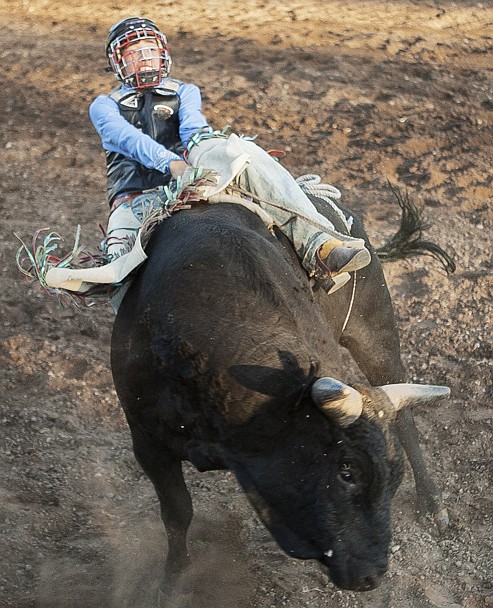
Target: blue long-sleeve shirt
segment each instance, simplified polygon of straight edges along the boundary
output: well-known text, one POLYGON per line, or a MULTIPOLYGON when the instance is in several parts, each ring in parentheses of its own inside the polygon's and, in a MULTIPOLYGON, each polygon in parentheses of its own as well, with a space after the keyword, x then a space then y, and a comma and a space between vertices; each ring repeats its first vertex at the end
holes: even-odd
MULTIPOLYGON (((106 151, 119 153, 138 162, 148 168, 167 173, 169 169, 169 162, 173 160, 180 160, 180 157, 128 122, 121 114, 117 102, 107 95, 100 95, 94 99, 88 111, 92 122, 101 139, 103 147, 106 151)), ((198 87, 192 84, 181 83, 177 92, 180 99, 180 105, 178 113, 180 139, 185 147, 194 132, 208 126, 207 121, 202 113, 201 93, 198 87)), ((123 91, 128 92, 134 91, 129 86, 122 85, 123 91)))

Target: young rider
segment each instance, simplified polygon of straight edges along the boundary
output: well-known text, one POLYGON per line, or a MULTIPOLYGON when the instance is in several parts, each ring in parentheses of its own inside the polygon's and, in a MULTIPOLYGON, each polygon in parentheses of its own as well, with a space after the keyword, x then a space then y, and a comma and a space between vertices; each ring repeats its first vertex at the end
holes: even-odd
MULTIPOLYGON (((106 44, 106 51, 111 70, 121 84, 109 94, 98 96, 90 105, 90 117, 99 135, 106 154, 108 196, 110 211, 105 252, 113 262, 123 254, 122 245, 129 235, 138 231, 143 216, 134 210, 158 205, 161 201, 162 189, 171 179, 181 177, 189 166, 183 156, 189 142, 196 148, 189 156, 206 169, 222 170, 223 165, 216 166, 214 160, 217 156, 208 152, 216 146, 224 145, 224 140, 216 139, 201 110, 201 95, 198 87, 169 77, 172 62, 165 36, 151 20, 134 16, 118 22, 110 28, 106 44), (193 133, 207 136, 205 142, 192 138, 193 133)), ((230 155, 232 142, 249 160, 235 182, 249 188, 292 242, 306 270, 319 278, 330 278, 335 282, 330 291, 335 291, 349 279, 348 273, 369 264, 370 256, 362 240, 343 236, 335 232, 331 223, 318 212, 291 175, 273 158, 251 141, 242 140, 236 137, 228 145, 230 155), (265 189, 266 181, 272 178, 277 187, 265 189), (269 206, 269 200, 283 205, 269 206)))

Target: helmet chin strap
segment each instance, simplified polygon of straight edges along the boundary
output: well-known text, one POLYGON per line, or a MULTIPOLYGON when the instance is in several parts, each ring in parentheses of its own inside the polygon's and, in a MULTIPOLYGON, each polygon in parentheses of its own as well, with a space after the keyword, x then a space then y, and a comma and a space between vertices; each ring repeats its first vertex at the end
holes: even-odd
POLYGON ((161 69, 156 70, 142 70, 136 73, 132 78, 136 80, 136 85, 135 85, 137 89, 151 87, 157 85, 162 79, 165 75, 165 72, 161 69))

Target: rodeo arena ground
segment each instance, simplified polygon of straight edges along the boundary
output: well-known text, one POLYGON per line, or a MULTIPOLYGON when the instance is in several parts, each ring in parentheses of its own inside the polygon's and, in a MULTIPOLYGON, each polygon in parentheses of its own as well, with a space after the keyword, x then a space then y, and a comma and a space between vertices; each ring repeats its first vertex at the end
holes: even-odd
MULTIPOLYGON (((161 0, 129 3, 88 0, 0 0, 2 76, 0 290, 0 608, 308 608, 493 608, 493 279, 493 1, 437 0, 161 0), (107 218, 105 160, 100 140, 87 114, 91 100, 116 86, 103 50, 108 28, 122 18, 139 15, 154 20, 168 36, 173 63, 171 76, 201 87, 204 113, 213 128, 253 136, 261 147, 286 153, 280 162, 295 177, 314 173, 343 193, 339 203, 361 219, 374 249, 384 248, 400 228, 403 211, 422 223, 409 240, 428 242, 428 249, 382 262, 400 337, 406 383, 450 387, 450 398, 413 407, 423 460, 444 501, 419 511, 411 460, 403 458, 403 479, 391 502, 390 538, 372 529, 373 539, 361 541, 360 513, 389 508, 375 487, 377 459, 395 456, 395 424, 364 416, 346 428, 319 413, 305 390, 285 415, 291 417, 279 448, 281 430, 261 427, 261 412, 229 424, 224 442, 204 447, 204 433, 181 466, 195 511, 188 533, 189 564, 179 573, 172 554, 165 570, 168 541, 155 488, 135 458, 130 428, 115 391, 134 370, 120 368, 119 354, 126 352, 125 338, 114 337, 113 373, 110 362, 115 314, 106 297, 95 298, 93 307, 47 292, 38 280, 24 277, 27 253, 52 232, 60 235, 59 252, 71 252, 79 225, 84 246, 97 252, 107 218), (313 419, 313 443, 325 428, 335 444, 366 440, 373 433, 378 444, 355 474, 361 450, 334 462, 315 454, 318 469, 305 455, 315 448, 296 435, 298 412, 303 412, 300 430, 313 419), (378 563, 379 574, 352 581, 353 556, 365 552, 378 563), (315 526, 333 525, 331 543, 312 551, 321 538, 315 526), (287 477, 281 454, 294 465, 296 480, 287 477), (344 498, 339 508, 320 478, 344 498), (279 532, 281 518, 291 521, 291 533, 279 532), (226 470, 205 470, 218 459, 226 470), (247 448, 238 428, 250 433, 247 448), (248 451, 246 464, 234 450, 248 451)), ((171 360, 168 392, 184 383, 174 402, 206 399, 201 392, 220 391, 207 371, 207 360, 230 356, 220 351, 243 339, 251 318, 259 317, 257 349, 279 350, 268 373, 258 364, 254 381, 235 365, 235 382, 243 383, 241 396, 256 394, 256 382, 271 377, 277 391, 281 375, 320 377, 303 353, 285 353, 291 313, 281 307, 272 324, 243 294, 255 278, 224 273, 221 294, 215 294, 200 272, 176 272, 162 294, 180 291, 182 305, 162 331, 181 322, 188 304, 207 341, 222 335, 208 356, 186 351, 180 365, 171 360), (245 311, 244 323, 228 323, 229 303, 221 315, 211 313, 218 295, 245 311), (198 376, 187 382, 192 364, 198 376)), ((349 334, 361 315, 377 337, 381 302, 358 296, 358 282, 326 297, 299 275, 301 310, 314 310, 320 300, 328 313, 345 319, 349 334)), ((382 371, 380 383, 365 377, 350 356, 350 339, 333 355, 342 361, 346 395, 395 381, 382 371)), ((149 394, 164 382, 165 361, 146 365, 146 343, 142 352, 136 390, 149 394)), ((187 230, 186 209, 163 221, 162 231, 187 230)), ((152 295, 137 325, 154 316, 162 301, 152 295)), ((317 346, 330 337, 331 327, 320 321, 317 346)), ((162 353, 172 337, 148 345, 162 353)), ((382 354, 369 352, 383 367, 392 347, 382 354)), ((163 260, 171 268, 186 268, 182 260, 163 260)), ((183 505, 177 498, 174 517, 180 520, 183 505)), ((246 209, 232 211, 251 224, 246 209)), ((310 333, 309 318, 296 321, 310 333)), ((269 389, 260 390, 268 411, 269 389)), ((116 330, 129 331, 124 318, 116 330)), ((366 272, 358 270, 360 290, 366 272)), ((387 516, 375 514, 376 527, 387 516)))

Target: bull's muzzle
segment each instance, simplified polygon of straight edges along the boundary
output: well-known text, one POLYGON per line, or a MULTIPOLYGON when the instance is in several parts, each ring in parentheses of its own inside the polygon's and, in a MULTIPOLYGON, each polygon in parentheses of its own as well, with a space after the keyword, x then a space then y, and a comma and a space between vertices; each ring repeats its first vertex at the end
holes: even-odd
POLYGON ((340 564, 334 555, 329 557, 326 553, 322 561, 329 570, 329 574, 331 579, 335 585, 342 589, 360 592, 369 591, 376 588, 380 585, 385 574, 388 568, 388 562, 387 558, 377 560, 353 558, 348 560, 344 559, 340 564))

